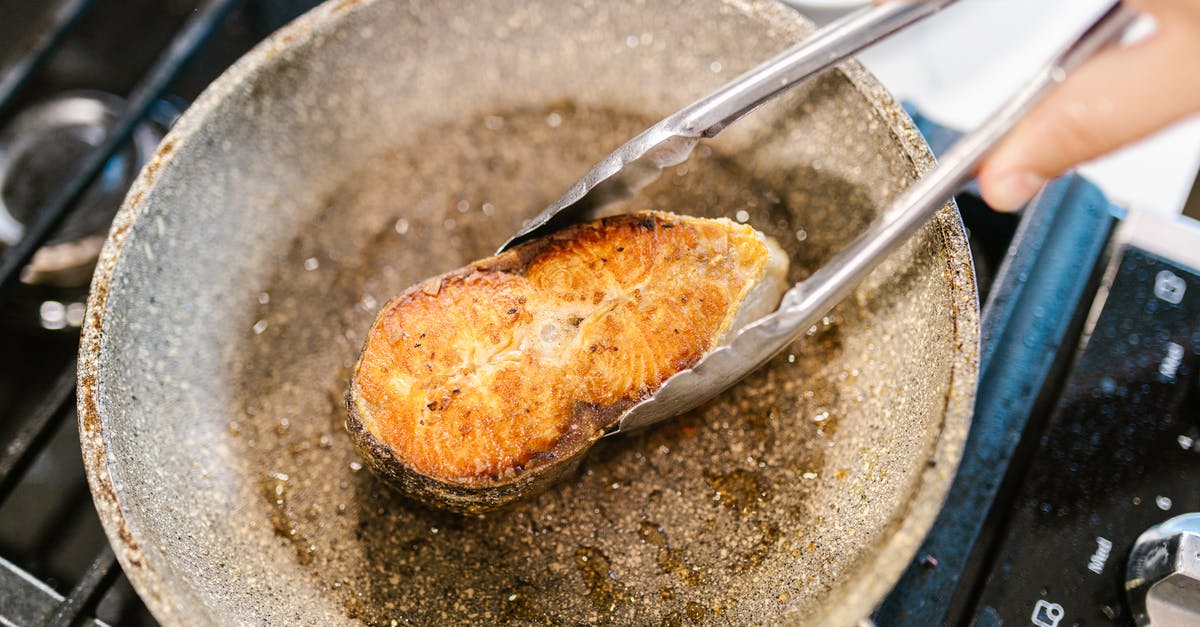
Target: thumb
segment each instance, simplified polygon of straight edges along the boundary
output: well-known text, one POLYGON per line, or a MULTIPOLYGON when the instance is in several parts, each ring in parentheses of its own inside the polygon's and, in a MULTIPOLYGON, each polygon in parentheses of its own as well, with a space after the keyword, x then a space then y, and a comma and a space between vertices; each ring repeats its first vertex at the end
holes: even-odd
POLYGON ((1106 49, 1084 64, 1027 115, 982 163, 978 177, 985 200, 996 209, 1013 210, 1027 202, 1048 179, 1061 175, 1065 170, 1141 138, 1200 109, 1200 75, 1192 66, 1200 56, 1200 35, 1186 22, 1162 22, 1155 36, 1129 47, 1106 49))

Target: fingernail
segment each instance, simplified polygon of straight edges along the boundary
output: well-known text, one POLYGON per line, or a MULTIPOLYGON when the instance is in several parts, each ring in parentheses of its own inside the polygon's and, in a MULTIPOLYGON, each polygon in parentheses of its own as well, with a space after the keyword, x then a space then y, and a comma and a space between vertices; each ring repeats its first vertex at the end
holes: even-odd
POLYGON ((998 210, 1005 211, 1013 211, 1018 209, 1029 201, 1046 184, 1047 180, 1031 172, 1014 172, 1001 178, 992 186, 991 193, 987 195, 986 199, 989 205, 998 210))

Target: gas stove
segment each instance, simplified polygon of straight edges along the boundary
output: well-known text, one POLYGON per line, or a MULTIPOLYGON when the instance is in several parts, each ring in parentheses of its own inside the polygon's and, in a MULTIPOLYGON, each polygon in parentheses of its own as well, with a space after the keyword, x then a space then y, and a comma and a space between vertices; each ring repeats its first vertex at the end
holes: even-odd
MULTIPOLYGON (((1052 183, 1020 216, 994 213, 969 188, 957 201, 970 234, 983 306, 980 384, 974 421, 957 478, 935 526, 903 578, 871 619, 880 625, 1009 624, 1055 627, 1078 624, 1200 624, 1200 514, 1200 412, 1200 225, 1192 221, 1125 212, 1086 180, 1074 174, 1052 183)), ((243 51, 315 1, 57 0, 40 3, 0 0, 0 40, 18 43, 0 53, 0 394, 0 624, 155 624, 118 568, 95 516, 80 462, 74 412, 74 357, 90 265, 125 188, 179 110, 243 51)), ((957 134, 913 112, 935 152, 945 148, 957 134)))

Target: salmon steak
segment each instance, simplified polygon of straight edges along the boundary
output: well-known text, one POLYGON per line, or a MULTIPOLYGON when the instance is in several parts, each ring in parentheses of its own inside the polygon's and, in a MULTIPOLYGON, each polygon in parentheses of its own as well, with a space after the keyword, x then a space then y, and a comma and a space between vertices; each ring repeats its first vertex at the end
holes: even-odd
POLYGON ((777 244, 753 228, 724 219, 701 219, 659 212, 635 212, 572 226, 410 287, 383 307, 370 328, 349 387, 347 428, 370 468, 400 491, 428 505, 465 513, 483 512, 538 493, 573 472, 592 444, 616 423, 623 411, 654 393, 671 375, 690 367, 738 328, 774 310, 786 286, 787 256, 777 244))

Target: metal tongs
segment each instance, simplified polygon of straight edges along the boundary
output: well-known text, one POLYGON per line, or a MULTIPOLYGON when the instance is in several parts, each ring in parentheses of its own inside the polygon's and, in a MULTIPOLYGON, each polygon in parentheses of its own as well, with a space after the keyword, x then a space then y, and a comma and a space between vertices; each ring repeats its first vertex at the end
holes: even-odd
MULTIPOLYGON (((777 310, 737 331, 727 343, 710 351, 693 366, 672 376, 651 396, 627 409, 609 434, 641 428, 686 411, 721 392, 766 362, 816 323, 853 290, 864 277, 950 200, 972 177, 983 157, 1045 93, 1095 52, 1118 40, 1138 14, 1115 0, 1095 22, 1056 55, 1022 90, 996 110, 989 120, 954 144, 938 165, 900 194, 863 233, 812 275, 786 292, 777 310)), ((642 132, 604 159, 501 247, 500 251, 568 225, 601 217, 605 205, 629 196, 657 178, 663 168, 684 162, 700 139, 712 137, 765 102, 857 52, 953 4, 958 0, 895 0, 848 15, 642 132)))

